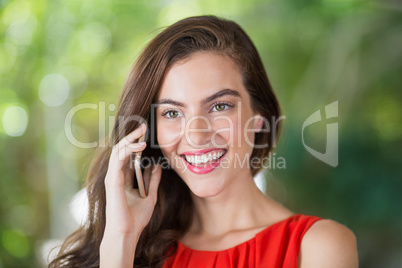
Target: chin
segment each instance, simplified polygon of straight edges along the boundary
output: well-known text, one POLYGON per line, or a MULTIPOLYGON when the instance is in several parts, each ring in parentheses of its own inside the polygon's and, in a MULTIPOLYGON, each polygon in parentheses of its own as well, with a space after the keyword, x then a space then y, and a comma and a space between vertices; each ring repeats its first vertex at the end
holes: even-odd
POLYGON ((194 183, 187 183, 188 186, 193 195, 194 195, 200 198, 204 198, 213 197, 219 195, 222 191, 222 185, 218 185, 207 181, 202 181, 204 182, 194 183))

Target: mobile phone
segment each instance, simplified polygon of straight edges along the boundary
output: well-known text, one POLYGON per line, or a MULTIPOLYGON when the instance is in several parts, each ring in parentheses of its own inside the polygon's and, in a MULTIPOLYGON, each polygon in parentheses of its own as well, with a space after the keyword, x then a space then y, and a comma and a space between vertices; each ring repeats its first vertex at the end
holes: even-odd
MULTIPOLYGON (((138 184, 139 193, 142 198, 145 198, 147 195, 145 187, 145 183, 143 175, 141 169, 141 156, 142 152, 137 152, 135 157, 134 164, 136 178, 137 186, 138 184)), ((139 138, 138 142, 143 142, 145 139, 145 134, 139 138)))

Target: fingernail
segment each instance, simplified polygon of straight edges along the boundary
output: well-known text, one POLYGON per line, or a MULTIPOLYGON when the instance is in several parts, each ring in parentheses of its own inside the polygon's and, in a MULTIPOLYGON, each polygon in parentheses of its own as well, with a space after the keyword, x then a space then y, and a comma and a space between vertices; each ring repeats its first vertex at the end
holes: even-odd
POLYGON ((141 146, 146 145, 146 142, 139 142, 138 144, 141 146))

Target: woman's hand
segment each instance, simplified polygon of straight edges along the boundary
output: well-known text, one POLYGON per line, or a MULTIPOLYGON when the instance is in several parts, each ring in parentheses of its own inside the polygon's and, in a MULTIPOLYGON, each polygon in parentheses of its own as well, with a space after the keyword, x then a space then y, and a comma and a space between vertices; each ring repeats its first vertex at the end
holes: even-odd
POLYGON ((106 224, 105 233, 112 233, 117 235, 130 236, 134 235, 138 237, 148 223, 152 215, 157 199, 157 190, 159 185, 161 174, 161 169, 160 165, 146 167, 144 173, 144 179, 149 186, 148 194, 146 198, 140 197, 138 189, 133 189, 134 169, 134 161, 130 161, 132 153, 141 152, 145 149, 146 143, 133 143, 146 132, 146 123, 142 125, 129 134, 113 147, 105 180, 106 194, 106 224))
POLYGON ((110 157, 107 174, 105 178, 106 196, 106 224, 103 238, 100 247, 100 268, 107 268, 109 267, 120 268, 132 267, 134 260, 136 246, 141 233, 150 220, 157 200, 157 191, 161 176, 161 165, 153 166, 151 172, 151 166, 146 167, 144 173, 144 179, 149 186, 148 195, 144 198, 140 197, 138 189, 133 189, 134 169, 134 163, 130 163, 130 157, 132 153, 141 152, 145 149, 146 144, 132 142, 136 140, 146 132, 146 124, 142 125, 129 134, 113 147, 110 157))

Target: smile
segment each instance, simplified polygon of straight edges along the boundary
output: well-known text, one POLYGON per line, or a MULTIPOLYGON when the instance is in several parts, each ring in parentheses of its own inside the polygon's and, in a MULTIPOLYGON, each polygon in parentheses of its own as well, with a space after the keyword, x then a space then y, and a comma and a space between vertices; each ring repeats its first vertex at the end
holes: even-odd
POLYGON ((187 153, 180 155, 187 167, 193 172, 197 174, 204 174, 210 172, 220 165, 221 160, 228 150, 224 149, 218 149, 216 150, 210 150, 207 152, 200 155, 201 151, 191 153, 187 153))

